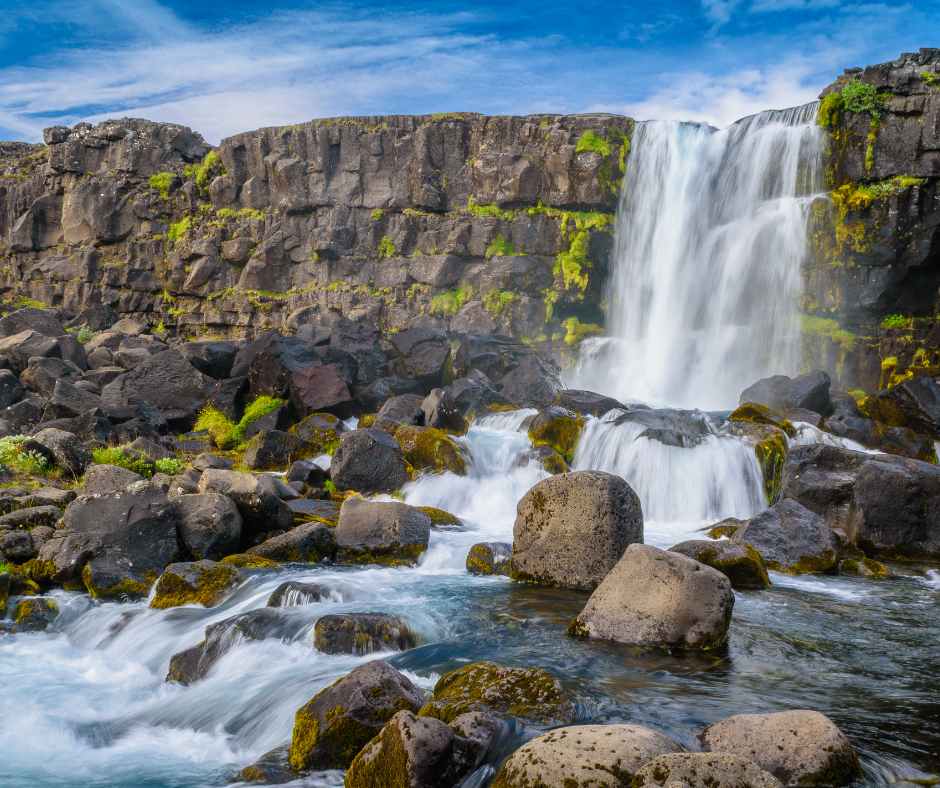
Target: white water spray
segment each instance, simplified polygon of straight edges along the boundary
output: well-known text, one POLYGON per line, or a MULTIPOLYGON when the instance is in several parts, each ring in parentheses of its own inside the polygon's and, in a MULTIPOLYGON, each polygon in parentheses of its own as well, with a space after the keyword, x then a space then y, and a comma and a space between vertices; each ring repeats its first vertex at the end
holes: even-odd
POLYGON ((576 385, 623 399, 633 398, 656 404, 711 409, 734 407, 740 391, 762 376, 799 371, 798 297, 800 290, 800 267, 807 249, 807 211, 815 193, 820 189, 821 135, 815 123, 816 105, 757 114, 718 132, 709 126, 671 122, 640 123, 636 129, 617 216, 612 276, 609 285, 609 339, 585 342, 576 385))

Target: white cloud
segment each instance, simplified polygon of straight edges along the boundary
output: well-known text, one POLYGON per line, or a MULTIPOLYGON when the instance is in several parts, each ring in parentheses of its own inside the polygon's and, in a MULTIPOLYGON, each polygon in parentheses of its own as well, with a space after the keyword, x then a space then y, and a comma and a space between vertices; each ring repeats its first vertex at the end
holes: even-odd
POLYGON ((756 13, 785 11, 790 10, 799 10, 803 11, 825 9, 839 7, 841 0, 754 0, 749 10, 756 13))
POLYGON ((739 4, 739 0, 701 0, 704 14, 713 24, 715 30, 730 21, 733 12, 739 4))

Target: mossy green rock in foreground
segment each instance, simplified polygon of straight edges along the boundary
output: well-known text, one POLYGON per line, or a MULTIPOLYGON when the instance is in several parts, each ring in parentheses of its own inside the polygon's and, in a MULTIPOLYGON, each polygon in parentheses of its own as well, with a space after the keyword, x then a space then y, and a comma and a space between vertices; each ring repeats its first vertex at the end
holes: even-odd
POLYGON ((585 422, 583 417, 558 406, 543 411, 536 415, 529 426, 528 433, 534 447, 546 446, 557 452, 569 465, 572 461, 585 422))
POLYGON ((289 761, 292 768, 297 771, 347 768, 359 752, 397 712, 402 710, 417 711, 423 700, 423 694, 406 677, 384 662, 374 661, 358 668, 317 694, 296 712, 289 755, 289 761))
POLYGON ((185 605, 196 604, 209 607, 219 604, 238 583, 241 578, 241 573, 236 567, 207 560, 195 562, 170 564, 157 580, 150 604, 150 608, 163 609, 185 605))
POLYGON ((409 425, 402 425, 396 429, 395 435, 406 461, 417 471, 441 472, 448 471, 458 475, 466 475, 466 460, 459 444, 448 434, 442 430, 434 428, 409 425))
POLYGON ((55 600, 44 597, 21 599, 16 605, 11 616, 18 631, 38 631, 45 630, 57 617, 59 613, 59 607, 55 600))
POLYGON ((420 709, 419 715, 435 717, 445 722, 451 722, 461 715, 471 711, 490 710, 538 722, 565 722, 573 718, 573 707, 558 680, 544 669, 507 667, 491 662, 476 662, 447 673, 436 684, 432 699, 420 709))

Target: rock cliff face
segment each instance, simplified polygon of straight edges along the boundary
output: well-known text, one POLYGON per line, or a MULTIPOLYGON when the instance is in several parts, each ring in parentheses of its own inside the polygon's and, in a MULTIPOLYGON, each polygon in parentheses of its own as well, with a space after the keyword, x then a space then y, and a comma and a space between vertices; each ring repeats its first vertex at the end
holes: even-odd
POLYGON ((533 339, 575 339, 601 320, 599 305, 611 242, 612 223, 633 125, 631 119, 611 116, 488 117, 465 114, 444 116, 344 118, 249 132, 227 139, 215 151, 189 128, 134 119, 46 130, 45 145, 8 144, 0 149, 0 236, 4 240, 0 280, 8 300, 34 299, 76 315, 98 303, 183 336, 211 335, 244 336, 340 314, 368 320, 389 332, 417 324, 464 331, 500 332, 533 339))
POLYGON ((804 310, 811 316, 805 323, 810 358, 833 369, 845 385, 860 385, 869 390, 889 384, 908 374, 940 373, 940 296, 940 49, 924 49, 885 64, 849 70, 822 93, 818 120, 827 135, 826 174, 830 200, 820 200, 813 206, 812 251, 805 273, 804 310))

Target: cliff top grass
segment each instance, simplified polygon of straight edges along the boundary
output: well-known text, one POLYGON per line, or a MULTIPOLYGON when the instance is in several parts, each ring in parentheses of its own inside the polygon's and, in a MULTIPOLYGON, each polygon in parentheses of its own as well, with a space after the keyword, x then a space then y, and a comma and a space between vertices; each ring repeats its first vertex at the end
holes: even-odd
POLYGON ((822 98, 817 114, 817 124, 823 128, 832 129, 839 125, 840 117, 844 111, 855 113, 868 113, 875 122, 880 119, 888 94, 880 93, 874 85, 864 82, 856 77, 844 84, 841 90, 830 93, 822 98))

